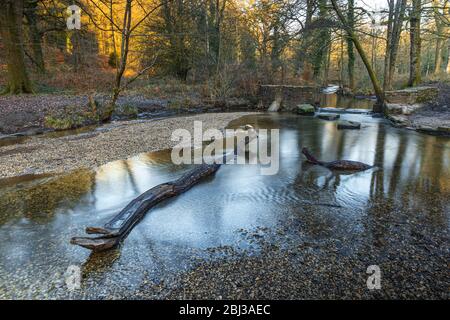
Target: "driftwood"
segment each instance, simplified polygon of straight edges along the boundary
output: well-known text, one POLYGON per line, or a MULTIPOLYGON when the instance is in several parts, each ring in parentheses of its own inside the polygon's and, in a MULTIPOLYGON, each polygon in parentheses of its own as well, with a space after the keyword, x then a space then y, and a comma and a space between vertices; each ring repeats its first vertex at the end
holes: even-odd
POLYGON ((302 148, 302 152, 310 163, 323 166, 333 170, 354 171, 363 171, 374 167, 367 164, 361 162, 348 160, 339 160, 327 162, 318 160, 309 152, 307 148, 302 148))
POLYGON ((185 174, 177 180, 158 185, 150 189, 132 201, 117 215, 102 227, 86 227, 86 233, 91 234, 99 234, 102 236, 96 237, 73 237, 70 242, 77 245, 96 251, 103 251, 117 246, 129 233, 138 222, 144 217, 148 210, 164 200, 182 193, 188 190, 205 177, 214 174, 219 168, 221 164, 202 164, 185 174))
MULTIPOLYGON (((211 164, 202 164, 188 172, 176 180, 158 185, 150 189, 133 200, 120 212, 102 227, 86 227, 86 234, 96 234, 101 236, 95 237, 73 237, 69 243, 81 246, 94 251, 104 251, 113 248, 123 241, 134 227, 145 215, 150 209, 162 201, 183 193, 199 182, 204 178, 213 174, 220 168, 221 164, 217 163, 211 164)), ((245 143, 246 145, 257 136, 252 126, 247 125, 241 128, 251 135, 245 137, 245 143)), ((235 150, 229 153, 223 155, 223 159, 222 163, 225 163, 229 156, 235 156, 238 152, 236 147, 235 150)))

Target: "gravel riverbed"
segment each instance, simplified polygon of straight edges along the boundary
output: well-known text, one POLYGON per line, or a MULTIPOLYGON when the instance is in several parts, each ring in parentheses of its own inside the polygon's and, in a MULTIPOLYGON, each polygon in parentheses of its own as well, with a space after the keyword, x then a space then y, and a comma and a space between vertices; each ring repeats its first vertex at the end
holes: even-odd
POLYGON ((181 128, 189 130, 192 134, 194 126, 194 121, 203 121, 203 131, 212 128, 221 129, 225 128, 229 122, 242 116, 252 114, 248 112, 236 112, 234 113, 212 113, 163 119, 156 121, 141 120, 117 122, 108 124, 88 132, 60 137, 52 137, 48 135, 32 136, 23 143, 0 146, 0 178, 6 178, 23 175, 36 174, 59 173, 81 168, 93 168, 114 160, 125 159, 141 153, 155 151, 173 147, 177 143, 170 140, 173 130, 181 128))

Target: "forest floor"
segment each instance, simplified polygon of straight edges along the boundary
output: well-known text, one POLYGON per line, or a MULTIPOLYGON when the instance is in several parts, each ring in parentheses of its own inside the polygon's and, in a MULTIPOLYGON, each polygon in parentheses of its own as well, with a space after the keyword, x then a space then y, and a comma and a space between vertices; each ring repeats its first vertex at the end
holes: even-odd
MULTIPOLYGON (((56 129, 71 129, 88 125, 95 123, 89 119, 93 111, 88 102, 88 94, 37 94, 33 95, 0 96, 0 136, 9 134, 32 135, 56 129)), ((248 109, 248 99, 229 99, 223 104, 214 103, 189 94, 183 96, 175 95, 171 98, 149 95, 145 93, 131 92, 118 97, 116 112, 113 116, 113 120, 127 120, 135 118, 149 118, 188 113, 213 112, 248 109)), ((106 94, 97 94, 93 96, 100 105, 105 105, 110 97, 106 94)))
MULTIPOLYGON (((30 136, 56 130, 62 130, 86 127, 99 124, 91 105, 89 105, 89 97, 87 93, 76 93, 66 94, 62 92, 47 94, 23 95, 13 96, 0 96, 0 145, 4 145, 3 140, 11 135, 22 136, 30 136)), ((248 98, 229 98, 224 101, 215 101, 209 98, 203 86, 189 85, 182 86, 178 83, 170 83, 166 84, 154 84, 129 90, 119 97, 116 110, 112 120, 146 119, 159 118, 175 115, 192 114, 208 112, 241 111, 249 111, 254 108, 255 102, 248 98)), ((441 83, 429 83, 439 87, 439 95, 437 100, 409 116, 403 116, 408 126, 417 129, 424 128, 431 128, 430 133, 439 128, 450 128, 450 85, 441 83)), ((92 95, 100 105, 105 105, 108 101, 109 95, 105 93, 97 93, 92 95)))
POLYGON ((230 112, 228 113, 210 113, 181 117, 173 117, 162 119, 158 121, 144 120, 136 120, 115 122, 81 133, 61 136, 48 134, 27 137, 19 143, 14 143, 2 146, 0 152, 0 178, 6 178, 21 175, 51 173, 60 173, 79 168, 93 168, 114 160, 125 159, 138 154, 148 152, 172 148, 177 142, 171 141, 171 135, 173 131, 180 128, 189 130, 193 134, 193 121, 202 121, 204 131, 211 128, 224 129, 230 121, 251 113, 247 112, 230 112))

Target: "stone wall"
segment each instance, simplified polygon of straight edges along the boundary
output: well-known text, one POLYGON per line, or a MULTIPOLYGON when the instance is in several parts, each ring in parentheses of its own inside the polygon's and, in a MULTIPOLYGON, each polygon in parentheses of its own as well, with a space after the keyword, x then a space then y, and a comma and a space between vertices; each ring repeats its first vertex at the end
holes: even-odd
POLYGON ((424 86, 420 87, 416 87, 408 88, 402 90, 388 91, 385 92, 385 97, 387 102, 397 104, 414 104, 430 102, 436 100, 438 95, 438 88, 434 87, 429 87, 424 86))
POLYGON ((295 109, 298 104, 314 104, 320 101, 320 87, 316 86, 304 86, 282 85, 260 85, 258 92, 258 97, 259 101, 258 106, 262 109, 268 109, 272 102, 276 100, 281 101, 281 111, 291 111, 295 109))

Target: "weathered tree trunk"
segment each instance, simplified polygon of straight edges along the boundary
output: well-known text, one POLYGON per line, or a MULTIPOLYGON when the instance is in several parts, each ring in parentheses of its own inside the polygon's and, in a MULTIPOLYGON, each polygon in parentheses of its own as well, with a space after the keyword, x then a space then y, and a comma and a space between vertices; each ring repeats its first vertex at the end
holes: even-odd
POLYGON ((420 34, 421 26, 421 0, 412 0, 412 9, 410 15, 410 68, 408 86, 414 86, 418 85, 421 81, 421 44, 421 38, 420 34))
POLYGON ((389 0, 389 14, 386 47, 384 71, 384 75, 383 90, 392 90, 392 82, 395 71, 396 64, 399 45, 405 13, 407 2, 407 0, 398 0, 394 5, 394 0, 389 0))
POLYGON ((384 92, 380 85, 377 77, 363 48, 356 34, 352 29, 348 27, 347 21, 338 5, 336 0, 330 0, 333 7, 344 29, 354 44, 366 68, 372 83, 375 93, 377 97, 377 102, 374 106, 374 112, 384 112, 384 92))
POLYGON ((109 12, 110 18, 110 23, 111 33, 112 43, 114 58, 114 65, 117 69, 118 63, 118 57, 116 43, 114 25, 113 20, 114 22, 114 13, 113 15, 114 10, 113 6, 114 6, 113 0, 110 0, 109 7, 110 5, 110 14, 109 12))
POLYGON ((439 74, 440 72, 441 67, 442 63, 442 47, 443 41, 441 38, 437 38, 436 41, 436 45, 434 61, 434 74, 439 74))
POLYGON ((23 41, 22 23, 23 11, 23 0, 2 0, 0 3, 0 30, 6 53, 8 76, 8 81, 5 93, 19 94, 20 93, 32 93, 32 88, 31 83, 29 79, 25 63, 23 41))
POLYGON ((171 182, 161 184, 147 191, 132 201, 117 215, 102 227, 90 227, 86 228, 86 233, 91 234, 101 234, 102 236, 92 238, 88 237, 73 237, 70 242, 94 251, 103 251, 114 247, 124 240, 137 223, 141 220, 150 209, 162 201, 180 194, 186 191, 206 177, 213 174, 220 168, 220 164, 202 164, 176 180, 171 182))
POLYGON ((389 70, 388 81, 387 86, 388 90, 392 89, 392 81, 395 71, 397 61, 397 57, 400 40, 405 13, 407 2, 407 0, 398 0, 396 6, 393 25, 392 37, 391 42, 392 40, 389 63, 389 70))
MULTIPOLYGON (((355 56, 354 51, 353 42, 350 36, 348 36, 347 39, 347 44, 348 66, 348 71, 349 87, 351 91, 353 91, 355 87, 354 71, 355 61, 355 56)), ((354 31, 355 18, 354 15, 354 0, 348 0, 348 9, 347 14, 348 28, 352 30, 353 33, 354 31)))
POLYGON ((36 66, 38 71, 45 74, 45 65, 43 57, 42 42, 42 33, 38 30, 37 23, 37 11, 38 1, 32 0, 26 0, 26 4, 24 10, 24 14, 26 18, 28 24, 30 40, 32 41, 31 46, 33 53, 33 61, 36 66))
POLYGON ((224 15, 224 11, 226 6, 227 1, 226 0, 222 0, 222 4, 220 4, 220 0, 216 0, 215 3, 216 12, 215 13, 215 32, 217 36, 216 63, 216 74, 218 74, 220 70, 220 66, 222 46, 222 23, 224 15))
POLYGON ((330 42, 328 46, 327 45, 326 58, 326 62, 324 74, 323 85, 326 86, 327 86, 329 81, 329 77, 331 61, 331 54, 332 40, 330 40, 330 42))
POLYGON ((443 42, 444 24, 441 16, 440 9, 440 1, 438 0, 433 0, 433 7, 436 29, 436 47, 434 61, 434 74, 436 74, 440 73, 441 68, 442 64, 442 56, 443 42))
POLYGON ((305 65, 309 63, 309 61, 306 61, 306 58, 304 54, 307 48, 309 39, 311 35, 311 32, 310 27, 312 22, 312 18, 314 13, 314 1, 316 0, 306 0, 306 14, 304 26, 304 31, 301 44, 300 47, 300 52, 302 55, 301 59, 298 59, 297 73, 300 75, 304 71, 305 65))
MULTIPOLYGON (((450 74, 450 53, 448 56, 447 62, 446 73, 449 74, 450 74)), ((448 52, 450 52, 450 38, 448 41, 448 52)))
POLYGON ((394 0, 388 0, 388 10, 387 29, 385 56, 384 63, 383 86, 383 90, 388 90, 389 84, 388 86, 389 78, 389 69, 391 50, 391 46, 394 18, 394 0))
POLYGON ((344 35, 342 31, 341 30, 340 37, 340 50, 339 69, 339 76, 340 84, 341 88, 344 88, 344 35))
MULTIPOLYGON (((314 53, 313 66, 313 75, 315 80, 318 81, 322 77, 321 81, 324 81, 323 73, 326 60, 327 56, 326 55, 330 41, 330 31, 328 27, 324 26, 319 29, 318 36, 315 46, 316 48, 314 53)), ((327 0, 318 0, 318 5, 319 9, 318 18, 320 20, 325 24, 327 18, 329 14, 329 11, 327 5, 327 0)))
POLYGON ((86 227, 86 233, 91 234, 97 234, 102 235, 97 237, 73 237, 70 242, 95 251, 103 251, 114 247, 124 240, 137 223, 141 220, 150 209, 162 201, 183 193, 199 182, 204 178, 213 174, 219 169, 222 163, 227 163, 231 158, 237 155, 242 156, 241 152, 249 152, 248 147, 251 141, 258 138, 255 130, 249 124, 240 128, 246 131, 245 135, 240 138, 238 136, 238 142, 233 151, 226 153, 221 156, 221 163, 217 163, 208 164, 204 163, 187 172, 178 179, 170 182, 160 184, 150 189, 132 201, 120 212, 102 227, 86 227), (240 144, 239 139, 243 138, 245 149, 240 149, 240 144))

